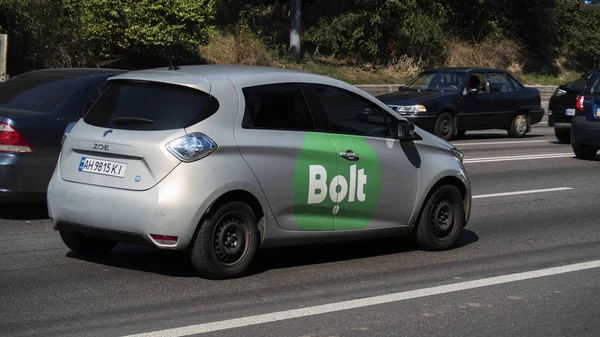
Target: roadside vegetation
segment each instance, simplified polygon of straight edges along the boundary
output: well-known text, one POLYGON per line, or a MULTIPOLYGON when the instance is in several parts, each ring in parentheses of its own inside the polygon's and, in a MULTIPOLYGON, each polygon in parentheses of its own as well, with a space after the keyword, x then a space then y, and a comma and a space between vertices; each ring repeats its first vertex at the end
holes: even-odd
POLYGON ((289 54, 290 0, 0 0, 0 32, 9 34, 8 71, 12 76, 33 69, 53 67, 74 67, 85 66, 136 69, 169 65, 169 59, 178 64, 201 63, 266 65, 299 69, 334 77, 356 84, 402 84, 424 68, 445 66, 487 66, 507 69, 527 84, 554 85, 577 78, 583 73, 600 66, 600 12, 579 11, 578 0, 373 0, 302 0, 302 57, 298 61, 289 54))

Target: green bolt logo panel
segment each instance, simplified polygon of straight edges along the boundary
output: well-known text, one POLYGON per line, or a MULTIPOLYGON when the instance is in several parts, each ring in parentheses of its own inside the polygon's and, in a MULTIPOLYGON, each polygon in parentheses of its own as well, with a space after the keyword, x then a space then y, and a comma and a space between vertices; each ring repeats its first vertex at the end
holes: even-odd
POLYGON ((300 230, 328 230, 359 229, 365 228, 378 203, 380 191, 380 170, 376 154, 364 138, 356 136, 339 135, 315 133, 307 133, 304 139, 302 148, 297 158, 294 179, 294 214, 297 225, 300 230), (351 150, 360 155, 360 161, 349 161, 340 157, 338 153, 351 150), (332 153, 332 143, 336 153, 332 153))

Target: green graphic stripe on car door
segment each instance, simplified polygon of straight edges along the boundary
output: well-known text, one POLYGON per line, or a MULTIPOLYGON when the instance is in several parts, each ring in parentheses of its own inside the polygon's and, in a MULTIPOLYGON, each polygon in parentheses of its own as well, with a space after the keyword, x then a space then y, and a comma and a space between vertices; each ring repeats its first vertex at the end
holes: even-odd
POLYGON ((294 176, 294 217, 299 230, 314 231, 333 231, 335 228, 334 217, 332 210, 335 204, 328 197, 322 198, 327 195, 327 190, 318 187, 323 187, 322 181, 334 177, 337 173, 337 166, 335 152, 326 134, 322 133, 307 133, 303 141, 300 153, 297 158, 294 176))
POLYGON ((346 193, 342 190, 339 196, 340 202, 337 204, 340 206, 335 218, 335 226, 336 230, 360 229, 365 229, 375 210, 379 201, 381 186, 380 168, 377 154, 364 138, 359 136, 334 134, 328 134, 329 138, 335 149, 338 156, 338 174, 346 180, 348 187, 346 193), (341 157, 339 153, 348 151, 349 149, 360 156, 359 160, 355 161, 350 161, 341 157))
POLYGON ((307 133, 304 139, 300 153, 297 158, 294 179, 294 217, 299 230, 329 230, 360 229, 365 228, 378 203, 380 191, 380 171, 376 153, 363 137, 340 135, 328 135, 320 133, 307 133), (360 161, 349 161, 340 157, 340 152, 351 150, 360 155, 360 161))

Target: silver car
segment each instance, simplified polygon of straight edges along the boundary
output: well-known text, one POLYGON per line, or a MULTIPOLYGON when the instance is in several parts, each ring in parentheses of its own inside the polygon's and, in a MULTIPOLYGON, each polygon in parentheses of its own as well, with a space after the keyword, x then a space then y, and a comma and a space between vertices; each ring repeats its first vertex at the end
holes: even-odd
POLYGON ((135 71, 111 77, 107 88, 84 117, 65 131, 61 154, 48 189, 47 199, 50 217, 67 247, 79 254, 106 254, 119 242, 147 244, 164 249, 187 251, 194 267, 202 277, 218 279, 237 276, 246 271, 259 248, 395 235, 412 235, 420 248, 430 250, 444 250, 454 246, 469 218, 471 207, 471 187, 462 163, 462 154, 449 143, 413 125, 376 98, 349 84, 323 76, 268 67, 202 65, 135 71))

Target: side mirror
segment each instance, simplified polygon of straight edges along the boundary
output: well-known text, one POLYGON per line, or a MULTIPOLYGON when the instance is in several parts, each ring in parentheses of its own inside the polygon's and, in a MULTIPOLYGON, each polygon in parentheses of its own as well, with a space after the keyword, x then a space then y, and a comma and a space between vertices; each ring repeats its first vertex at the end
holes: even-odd
POLYGON ((469 88, 471 89, 468 89, 465 95, 465 96, 469 97, 473 97, 478 95, 478 89, 474 88, 469 88))
POLYGON ((72 129, 73 129, 77 122, 73 122, 68 124, 63 134, 61 142, 61 146, 65 144, 64 143, 68 135, 72 129))
POLYGON ((401 141, 405 141, 412 140, 414 137, 414 133, 415 127, 413 123, 409 121, 403 120, 399 120, 397 125, 398 127, 398 139, 401 141))

